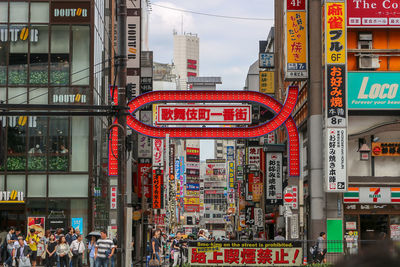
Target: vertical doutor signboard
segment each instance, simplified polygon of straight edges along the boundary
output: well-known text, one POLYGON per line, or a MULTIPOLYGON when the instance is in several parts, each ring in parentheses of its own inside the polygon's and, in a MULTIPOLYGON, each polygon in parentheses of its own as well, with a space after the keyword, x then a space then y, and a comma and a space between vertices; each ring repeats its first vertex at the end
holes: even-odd
POLYGON ((126 84, 132 84, 132 91, 139 91, 140 85, 140 62, 141 40, 141 0, 132 0, 126 1, 127 7, 127 27, 126 31, 127 41, 127 45, 126 49, 127 53, 127 77, 126 84))
POLYGON ((323 14, 324 22, 323 29, 324 35, 324 49, 323 53, 324 61, 324 75, 325 85, 324 96, 324 144, 324 166, 325 188, 326 192, 343 192, 347 190, 347 164, 346 160, 347 150, 347 77, 346 67, 347 59, 346 49, 347 45, 346 18, 346 8, 345 1, 335 0, 327 0, 323 7, 323 14))
POLYGON ((306 0, 286 0, 285 20, 285 47, 286 45, 285 54, 285 80, 305 80, 308 76, 308 66, 307 55, 308 51, 307 44, 307 13, 306 0))

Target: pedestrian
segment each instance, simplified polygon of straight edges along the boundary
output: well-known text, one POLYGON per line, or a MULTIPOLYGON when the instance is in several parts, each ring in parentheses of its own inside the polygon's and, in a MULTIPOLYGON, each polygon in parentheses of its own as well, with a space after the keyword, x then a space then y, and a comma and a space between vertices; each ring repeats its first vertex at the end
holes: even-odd
POLYGON ((59 256, 60 267, 65 267, 69 266, 69 246, 66 240, 65 236, 60 236, 56 250, 57 255, 59 256))
POLYGON ((161 230, 160 229, 156 229, 151 240, 151 246, 150 244, 151 254, 151 258, 156 258, 161 264, 161 259, 160 255, 161 249, 161 242, 160 238, 161 234, 161 230))
POLYGON ((325 255, 327 251, 326 246, 326 234, 325 232, 321 232, 318 238, 317 237, 316 250, 315 261, 318 263, 326 263, 325 255))
MULTIPOLYGON (((71 246, 72 242, 77 239, 77 237, 75 233, 75 229, 71 226, 68 228, 68 232, 65 237, 66 237, 66 240, 69 246, 71 246)), ((72 261, 70 261, 69 266, 70 267, 72 267, 72 261)))
POLYGON ((18 247, 15 252, 14 258, 16 261, 18 267, 20 267, 31 266, 30 259, 32 256, 32 252, 31 247, 27 245, 22 236, 19 236, 18 239, 18 243, 19 243, 18 247))
POLYGON ((283 235, 283 231, 282 229, 278 229, 277 235, 274 237, 275 242, 276 241, 281 241, 285 240, 285 237, 283 235))
POLYGON ((181 246, 180 241, 181 243, 182 232, 180 231, 178 231, 174 240, 173 239, 172 247, 174 251, 173 255, 174 259, 173 267, 174 266, 176 266, 181 265, 182 261, 181 252, 181 246))
POLYGON ((40 240, 38 247, 38 255, 40 255, 40 265, 45 265, 45 260, 47 255, 46 252, 46 247, 48 242, 51 234, 50 230, 46 230, 44 235, 40 240))
MULTIPOLYGON (((54 234, 50 234, 48 242, 47 241, 45 249, 46 253, 45 266, 48 267, 53 267, 55 263, 57 258, 56 256, 56 252, 57 242, 54 234)), ((47 230, 46 233, 47 235, 47 230)))
POLYGON ((206 238, 204 230, 200 230, 198 233, 198 237, 199 235, 198 239, 199 241, 203 241, 207 240, 207 236, 206 238))
POLYGON ((32 266, 33 267, 37 266, 36 265, 37 255, 37 246, 40 240, 38 236, 35 232, 35 229, 31 229, 30 228, 29 233, 26 238, 26 240, 29 246, 32 251, 30 258, 32 266))
POLYGON ((17 241, 13 236, 15 232, 15 228, 14 227, 10 227, 6 237, 7 249, 6 260, 4 263, 5 266, 11 266, 12 264, 12 257, 13 245, 15 241, 17 241))
POLYGON ((95 267, 95 260, 94 256, 95 254, 96 238, 95 236, 92 236, 87 248, 88 248, 89 257, 89 261, 90 267, 95 267))
POLYGON ((113 241, 107 238, 107 233, 104 229, 101 232, 101 238, 97 240, 96 245, 95 252, 95 256, 94 256, 96 263, 96 267, 108 267, 108 264, 110 259, 113 255, 115 250, 113 243, 113 241))
POLYGON ((76 237, 78 238, 71 243, 70 250, 72 254, 72 266, 75 267, 82 267, 84 258, 85 246, 82 240, 83 238, 80 234, 76 237))

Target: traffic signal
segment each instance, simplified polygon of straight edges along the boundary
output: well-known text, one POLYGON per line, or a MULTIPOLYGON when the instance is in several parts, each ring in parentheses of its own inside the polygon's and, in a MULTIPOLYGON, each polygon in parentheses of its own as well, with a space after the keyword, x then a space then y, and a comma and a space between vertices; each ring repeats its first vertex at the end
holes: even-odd
POLYGON ((275 224, 276 220, 275 219, 275 213, 266 213, 265 216, 265 224, 275 224))

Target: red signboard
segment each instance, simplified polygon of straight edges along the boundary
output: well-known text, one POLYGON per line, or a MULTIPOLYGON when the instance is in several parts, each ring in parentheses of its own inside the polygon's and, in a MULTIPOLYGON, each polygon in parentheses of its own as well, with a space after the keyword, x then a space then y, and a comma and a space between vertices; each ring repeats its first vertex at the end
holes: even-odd
POLYGON ((162 183, 163 177, 162 170, 153 170, 153 209, 161 209, 161 202, 162 204, 161 195, 162 183))
MULTIPOLYGON (((108 165, 108 172, 109 176, 117 176, 118 174, 118 128, 115 126, 111 128, 109 135, 109 143, 108 148, 109 146, 108 157, 109 160, 108 165)), ((113 104, 114 105, 118 105, 118 88, 119 87, 115 86, 116 87, 110 86, 110 94, 113 104)), ((114 123, 115 124, 119 123, 118 122, 115 118, 114 123)))
POLYGON ((184 208, 185 212, 199 212, 200 210, 200 205, 186 204, 188 205, 184 205, 184 208))
POLYGON ((157 123, 160 124, 251 124, 251 105, 239 105, 235 106, 229 105, 157 105, 157 123))
POLYGON ((301 10, 305 10, 305 4, 306 0, 286 0, 287 6, 287 10, 290 11, 301 10))
POLYGON ((400 27, 400 4, 398 1, 390 0, 347 0, 347 26, 350 27, 400 27))
POLYGON ((149 174, 151 174, 151 168, 152 164, 150 163, 138 163, 138 172, 137 189, 138 197, 141 198, 142 196, 142 188, 144 188, 145 197, 147 198, 151 198, 151 184, 149 180, 149 174))

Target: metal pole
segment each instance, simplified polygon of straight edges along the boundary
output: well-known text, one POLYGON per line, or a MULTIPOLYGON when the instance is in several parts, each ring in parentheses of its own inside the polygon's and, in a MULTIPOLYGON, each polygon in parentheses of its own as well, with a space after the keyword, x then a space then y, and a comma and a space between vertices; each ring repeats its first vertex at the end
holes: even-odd
POLYGON ((309 0, 309 9, 308 13, 313 15, 309 15, 309 55, 310 65, 308 91, 309 114, 308 123, 309 156, 308 160, 309 164, 310 184, 310 229, 308 232, 308 238, 313 239, 317 237, 320 232, 325 231, 326 215, 324 214, 325 200, 325 195, 323 189, 323 179, 322 144, 322 107, 321 103, 322 99, 322 70, 321 65, 322 59, 321 42, 322 38, 321 19, 321 0, 309 0))
MULTIPOLYGON (((126 117, 121 113, 118 114, 118 123, 123 127, 119 127, 118 163, 118 208, 117 212, 118 216, 117 221, 117 226, 118 256, 117 266, 122 267, 127 266, 128 263, 125 263, 125 229, 125 222, 126 216, 125 211, 126 203, 125 199, 126 191, 125 193, 126 181, 126 143, 125 145, 126 137, 126 117)), ((126 0, 118 0, 117 12, 118 46, 118 62, 119 66, 118 71, 118 81, 119 91, 118 104, 121 106, 126 106, 125 85, 126 87, 126 62, 127 58, 126 47, 127 40, 126 33, 126 17, 127 13, 126 0)))

